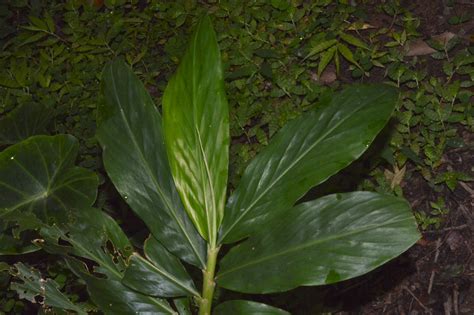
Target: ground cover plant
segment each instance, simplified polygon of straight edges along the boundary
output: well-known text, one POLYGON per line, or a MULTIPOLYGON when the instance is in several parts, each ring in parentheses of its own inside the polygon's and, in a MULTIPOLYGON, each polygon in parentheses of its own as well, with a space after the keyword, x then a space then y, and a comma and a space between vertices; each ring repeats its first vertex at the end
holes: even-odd
MULTIPOLYGON (((361 155, 390 118, 398 98, 396 89, 381 85, 357 85, 346 89, 315 110, 287 124, 249 166, 226 205, 229 140, 229 120, 219 48, 209 17, 205 16, 200 22, 177 71, 168 84, 163 99, 163 120, 142 84, 122 61, 111 62, 103 71, 105 106, 100 109, 101 117, 97 136, 102 147, 105 169, 119 192, 152 233, 143 244, 144 257, 133 249, 127 237, 113 220, 98 209, 87 208, 95 201, 97 178, 94 173, 71 165, 75 158, 74 137, 64 135, 31 137, 3 151, 0 158, 0 171, 4 193, 1 216, 5 223, 13 222, 24 229, 37 228, 42 240, 33 241, 47 252, 63 255, 70 269, 86 282, 91 298, 102 312, 117 314, 148 312, 159 314, 176 314, 165 298, 181 298, 173 305, 192 304, 185 297, 192 297, 202 315, 211 314, 215 285, 246 293, 268 293, 285 291, 303 285, 329 284, 361 275, 394 258, 416 242, 419 237, 414 218, 407 203, 399 198, 385 194, 362 192, 330 195, 292 207, 311 187, 319 184, 361 155), (201 293, 179 259, 201 269, 203 276, 201 293), (218 253, 223 244, 246 239, 226 254, 218 264, 218 253), (361 123, 370 117, 370 124, 361 123)), ((75 305, 48 280, 29 273, 22 263, 15 266, 23 282, 12 286, 27 296, 43 291, 46 305, 86 313, 85 309, 75 305)), ((233 300, 218 305, 215 312, 225 314, 237 307, 256 314, 262 312, 285 313, 266 305, 244 300, 233 300)))
MULTIPOLYGON (((299 288, 283 295, 245 296, 218 289, 215 298, 222 300, 246 298, 279 306, 298 314, 341 310, 396 313, 413 310, 423 313, 440 312, 450 309, 469 313, 472 293, 469 249, 472 242, 472 217, 469 211, 472 174, 472 92, 472 48, 469 42, 470 24, 464 17, 470 6, 456 2, 420 2, 400 3, 396 1, 349 3, 325 1, 315 2, 255 2, 244 4, 224 1, 206 4, 189 1, 166 3, 140 2, 112 3, 10 1, 1 5, 2 25, 0 63, 5 70, 0 77, 1 112, 0 133, 3 148, 35 134, 72 133, 78 140, 78 164, 99 173, 100 188, 95 206, 101 208, 118 221, 136 246, 142 244, 146 228, 132 213, 105 175, 95 134, 100 74, 106 61, 121 55, 144 83, 156 105, 160 104, 166 83, 180 61, 191 30, 202 12, 212 12, 223 60, 226 86, 229 99, 231 145, 230 150, 229 192, 234 191, 249 161, 262 150, 281 127, 332 94, 343 82, 382 81, 399 87, 402 95, 393 120, 366 155, 304 199, 309 200, 327 193, 364 189, 408 197, 423 232, 423 239, 401 259, 362 278, 319 289, 299 288), (317 44, 329 41, 335 45, 323 49, 317 44), (345 57, 351 55, 356 64, 345 57)), ((56 256, 34 251, 35 234, 17 228, 1 235, 0 248, 10 251, 10 256, 2 256, 0 310, 9 313, 34 312, 38 304, 31 303, 32 295, 21 298, 8 288, 14 279, 9 273, 9 266, 20 260, 39 269, 38 276, 52 278, 68 297, 89 307, 83 283, 56 256), (19 258, 20 249, 30 253, 19 258)), ((41 289, 35 300, 41 301, 41 289)))

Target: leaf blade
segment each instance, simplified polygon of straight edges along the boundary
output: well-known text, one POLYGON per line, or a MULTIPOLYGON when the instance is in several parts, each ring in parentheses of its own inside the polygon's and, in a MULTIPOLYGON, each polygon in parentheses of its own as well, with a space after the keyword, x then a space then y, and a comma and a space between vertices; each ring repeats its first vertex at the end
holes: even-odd
POLYGON ((145 87, 124 62, 117 60, 104 68, 105 95, 107 104, 102 110, 104 118, 100 124, 97 136, 102 147, 104 164, 108 174, 115 186, 135 213, 145 222, 153 235, 171 252, 189 263, 201 267, 205 267, 205 247, 204 243, 186 214, 172 178, 164 144, 161 117, 145 87))
POLYGON ((147 259, 146 259, 135 253, 130 257, 129 264, 125 272, 122 282, 126 285, 135 290, 148 295, 166 297, 193 296, 200 297, 196 289, 192 280, 178 259, 172 255, 157 241, 152 236, 145 241, 144 249, 147 259))
POLYGON ((0 119, 0 145, 13 144, 26 139, 31 136, 46 133, 45 128, 51 119, 52 113, 51 109, 43 105, 39 104, 25 103, 17 107, 0 119))
POLYGON ((199 23, 196 31, 176 73, 169 82, 163 97, 163 111, 166 149, 175 183, 187 212, 200 234, 211 243, 215 243, 218 228, 223 218, 227 184, 229 135, 229 128, 228 107, 224 89, 224 85, 220 54, 215 33, 212 27, 209 17, 205 16, 199 23))
POLYGON ((333 58, 336 51, 336 46, 333 46, 321 55, 321 57, 320 61, 318 65, 318 77, 320 77, 322 72, 324 71, 326 67, 332 59, 333 58))
POLYGON ((2 192, 0 199, 0 218, 6 220, 14 220, 15 214, 19 211, 33 213, 44 222, 52 219, 58 221, 66 220, 71 210, 89 206, 95 201, 97 193, 98 179, 95 173, 88 170, 74 166, 74 161, 77 155, 79 145, 74 137, 67 135, 58 135, 54 136, 34 136, 9 147, 0 153, 0 185, 2 192))
POLYGON ((345 42, 354 46, 368 50, 369 50, 367 46, 363 41, 352 35, 342 32, 340 33, 339 34, 340 38, 345 41, 345 42))
POLYGON ((27 266, 20 262, 15 264, 15 278, 20 280, 24 283, 16 282, 12 282, 11 289, 16 290, 20 297, 27 299, 32 303, 36 303, 35 297, 38 295, 44 297, 44 306, 55 307, 62 309, 72 310, 76 312, 80 315, 87 315, 87 311, 82 307, 71 302, 69 298, 60 291, 58 283, 51 279, 43 279, 39 271, 31 267, 28 268, 27 266))
POLYGON ((261 303, 251 301, 241 300, 230 300, 232 301, 227 301, 220 304, 214 309, 214 315, 245 315, 249 314, 270 315, 290 315, 290 313, 272 306, 261 303))
POLYGON ((335 45, 338 41, 335 39, 331 39, 318 43, 317 45, 313 46, 309 52, 305 57, 304 60, 313 56, 314 55, 319 53, 335 45))
POLYGON ((262 231, 243 243, 233 248, 222 260, 221 268, 217 276, 217 282, 225 288, 250 293, 265 293, 285 291, 301 285, 320 285, 332 283, 358 276, 370 271, 402 253, 420 238, 415 220, 408 204, 404 200, 391 196, 368 192, 349 193, 330 195, 313 201, 301 204, 270 222, 262 231))
POLYGON ((329 103, 290 122, 272 138, 269 144, 247 167, 237 188, 228 200, 226 213, 220 233, 220 241, 227 243, 235 242, 258 230, 268 218, 288 209, 312 187, 321 183, 360 156, 387 122, 397 101, 397 93, 395 89, 382 85, 354 85, 337 94, 329 103))

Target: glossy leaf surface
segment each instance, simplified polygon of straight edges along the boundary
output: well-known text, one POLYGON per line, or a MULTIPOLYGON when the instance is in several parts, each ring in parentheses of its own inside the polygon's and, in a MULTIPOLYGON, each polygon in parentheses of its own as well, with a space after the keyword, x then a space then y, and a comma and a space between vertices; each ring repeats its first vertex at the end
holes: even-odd
POLYGON ((78 149, 78 142, 74 137, 67 135, 58 135, 56 136, 35 136, 7 148, 0 155, 0 220, 15 220, 19 211, 33 213, 43 221, 64 221, 73 210, 92 205, 96 198, 98 182, 97 176, 92 172, 74 165, 78 149))
POLYGON ((320 285, 333 283, 361 275, 372 270, 404 252, 419 239, 416 222, 406 201, 392 196, 368 192, 356 192, 331 195, 299 205, 262 227, 260 232, 232 249, 223 259, 217 279, 218 284, 226 288, 247 293, 265 293, 285 291, 302 285, 320 285))
POLYGON ((215 33, 212 27, 209 17, 205 16, 199 23, 195 33, 175 75, 170 80, 163 96, 163 114, 166 146, 175 183, 188 214, 202 236, 213 244, 217 235, 217 230, 223 217, 226 193, 228 169, 229 126, 228 107, 224 89, 224 85, 220 54, 215 33))
POLYGON ((202 268, 205 264, 205 245, 202 239, 187 216, 173 182, 163 140, 161 121, 161 117, 151 98, 143 85, 130 69, 122 61, 118 60, 106 66, 104 70, 105 97, 107 105, 100 111, 104 119, 100 126, 97 136, 102 147, 104 165, 109 176, 117 189, 136 214, 142 219, 156 238, 172 253, 189 263, 202 268))
POLYGON ((389 119, 397 100, 397 93, 395 89, 382 85, 355 85, 345 89, 334 97, 329 103, 290 122, 282 129, 250 164, 245 171, 239 185, 229 199, 223 224, 220 239, 227 243, 237 241, 259 230, 270 216, 288 209, 312 187, 321 183, 359 157, 367 148, 389 119))
POLYGON ((136 253, 131 256, 122 282, 126 285, 135 290, 153 296, 169 297, 186 296, 199 296, 192 280, 178 259, 167 251, 161 244, 152 237, 146 240, 144 247, 146 259, 136 253))
POLYGON ((52 110, 41 104, 25 103, 17 107, 0 119, 0 145, 13 144, 19 142, 28 138, 28 137, 46 133, 45 128, 52 117, 52 110))
POLYGON ((290 315, 290 313, 275 307, 270 306, 265 304, 251 301, 239 300, 233 300, 222 303, 216 307, 213 314, 218 315, 248 315, 252 314, 265 315, 290 315))

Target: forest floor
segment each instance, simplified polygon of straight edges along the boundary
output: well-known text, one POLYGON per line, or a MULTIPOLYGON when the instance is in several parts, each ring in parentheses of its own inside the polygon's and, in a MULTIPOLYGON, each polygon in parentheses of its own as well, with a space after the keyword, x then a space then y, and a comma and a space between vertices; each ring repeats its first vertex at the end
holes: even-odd
MULTIPOLYGON (((238 1, 180 1, 152 5, 145 1, 133 1, 133 5, 107 7, 104 1, 82 1, 98 7, 92 9, 58 1, 17 1, 0 4, 0 23, 0 67, 6 69, 0 76, 0 116, 27 102, 48 105, 54 113, 48 133, 73 133, 81 142, 79 165, 104 174, 99 148, 94 137, 100 74, 105 63, 116 56, 124 56, 144 82, 158 105, 167 78, 176 66, 199 7, 212 13, 226 65, 226 85, 231 111, 231 190, 247 164, 285 122, 311 108, 313 101, 329 90, 355 82, 385 82, 396 86, 405 93, 402 107, 396 114, 397 134, 386 136, 391 147, 390 158, 374 164, 361 159, 326 184, 329 191, 334 185, 344 190, 367 189, 402 195, 407 198, 417 217, 422 238, 403 255, 367 275, 334 285, 321 287, 302 287, 286 293, 246 297, 283 308, 297 315, 329 314, 340 315, 365 314, 410 315, 474 315, 474 146, 472 96, 474 24, 474 2, 469 0, 439 0, 363 1, 359 7, 344 1, 312 6, 304 1, 293 1, 301 16, 293 21, 295 14, 285 1, 248 2, 242 12, 238 1), (337 71, 334 58, 319 76, 315 73, 320 64, 324 50, 305 57, 320 41, 335 38, 353 51, 352 61, 340 55, 341 71, 337 71), (341 41, 340 32, 351 34, 363 41, 341 41), (379 47, 379 54, 367 52, 366 43, 379 47), (350 29, 362 20, 371 29, 350 29), (362 171, 370 172, 367 181, 359 177, 362 171), (412 122, 403 121, 409 111, 412 122), (471 60, 463 63, 463 52, 471 60), (457 42, 448 48, 454 36, 457 42)), ((58 260, 37 252, 23 256, 0 257, 0 262, 26 261, 57 281, 76 299, 88 300, 84 287, 58 260)), ((106 178, 96 205, 115 217, 130 234, 146 230, 142 222, 134 216, 106 178)), ((12 280, 6 269, 0 269, 0 314, 34 314, 40 306, 20 299, 15 291, 7 289, 12 280)), ((225 299, 244 295, 223 291, 225 299)))

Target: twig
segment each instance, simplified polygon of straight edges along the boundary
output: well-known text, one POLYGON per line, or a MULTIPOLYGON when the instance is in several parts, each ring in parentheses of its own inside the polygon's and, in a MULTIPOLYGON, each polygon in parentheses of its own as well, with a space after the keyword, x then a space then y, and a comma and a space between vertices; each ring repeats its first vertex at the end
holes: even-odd
POLYGON ((451 315, 452 304, 451 297, 452 296, 448 296, 447 301, 443 303, 444 310, 444 314, 447 315, 451 315))
POLYGON ((453 307, 455 315, 459 315, 459 308, 458 304, 459 296, 459 292, 457 288, 457 285, 455 285, 453 289, 453 307))
POLYGON ((460 181, 459 183, 469 194, 470 192, 471 197, 474 197, 474 190, 471 188, 465 183, 460 181))
POLYGON ((427 313, 431 314, 431 310, 426 307, 414 294, 408 287, 404 286, 403 289, 407 291, 427 313))
MULTIPOLYGON (((431 294, 432 289, 434 281, 435 274, 435 270, 433 269, 431 273, 429 282, 428 291, 427 290, 428 295, 431 294)), ((434 265, 436 265, 437 262, 439 257, 439 250, 441 243, 441 238, 438 238, 436 242, 436 249, 434 261, 434 265)))

